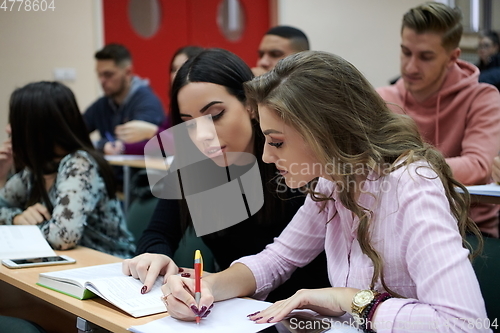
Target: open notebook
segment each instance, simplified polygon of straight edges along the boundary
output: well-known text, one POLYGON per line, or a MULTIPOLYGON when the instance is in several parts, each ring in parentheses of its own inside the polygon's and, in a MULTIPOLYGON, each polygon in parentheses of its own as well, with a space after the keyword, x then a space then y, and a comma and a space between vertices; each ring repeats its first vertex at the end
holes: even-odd
POLYGON ((60 292, 79 299, 85 299, 98 296, 106 300, 134 317, 139 317, 167 311, 160 298, 162 294, 161 287, 163 280, 162 276, 157 279, 151 291, 145 294, 141 294, 140 291, 143 285, 140 281, 130 276, 125 276, 122 272, 120 263, 109 264, 86 267, 39 274, 38 285, 60 292))

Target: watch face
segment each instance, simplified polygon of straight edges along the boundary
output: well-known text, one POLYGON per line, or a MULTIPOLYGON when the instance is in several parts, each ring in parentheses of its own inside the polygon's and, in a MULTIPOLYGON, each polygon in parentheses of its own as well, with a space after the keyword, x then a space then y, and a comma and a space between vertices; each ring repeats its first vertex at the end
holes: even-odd
POLYGON ((374 296, 374 295, 373 291, 369 290, 360 290, 355 296, 353 300, 353 303, 358 306, 364 306, 368 304, 373 300, 374 296))

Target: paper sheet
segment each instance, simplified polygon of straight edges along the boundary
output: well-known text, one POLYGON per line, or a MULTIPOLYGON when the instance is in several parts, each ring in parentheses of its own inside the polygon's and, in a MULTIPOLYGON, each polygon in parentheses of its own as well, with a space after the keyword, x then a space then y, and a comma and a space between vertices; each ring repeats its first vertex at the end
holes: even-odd
POLYGON ((50 256, 56 256, 56 255, 42 234, 38 226, 34 225, 0 225, 0 259, 13 259, 30 258, 50 256))
POLYGON ((236 331, 239 333, 253 333, 264 329, 275 324, 257 324, 247 318, 247 315, 264 309, 270 306, 271 303, 249 299, 236 298, 229 300, 216 302, 210 313, 206 318, 202 319, 199 325, 194 322, 186 322, 175 319, 170 316, 156 320, 144 325, 129 327, 129 331, 137 333, 155 333, 159 332, 166 333, 176 333, 180 332, 185 333, 205 333, 209 332, 226 333, 233 333, 236 331))

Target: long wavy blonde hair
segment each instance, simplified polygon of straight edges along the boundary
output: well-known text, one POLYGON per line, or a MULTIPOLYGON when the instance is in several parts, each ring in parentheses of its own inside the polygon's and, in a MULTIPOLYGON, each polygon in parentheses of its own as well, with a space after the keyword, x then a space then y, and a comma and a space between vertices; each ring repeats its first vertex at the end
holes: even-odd
MULTIPOLYGON (((272 71, 256 78, 244 85, 250 107, 257 111, 257 105, 263 105, 275 111, 285 123, 296 129, 302 136, 320 163, 325 166, 325 173, 331 176, 344 191, 339 192, 339 197, 343 205, 355 214, 359 219, 357 239, 363 252, 370 258, 374 265, 374 272, 371 283, 371 289, 379 279, 386 290, 396 296, 400 296, 391 291, 385 283, 383 273, 383 258, 373 247, 370 241, 371 212, 359 205, 355 197, 356 176, 369 170, 377 170, 379 175, 383 175, 416 161, 423 160, 436 172, 443 184, 451 211, 456 219, 464 247, 471 249, 464 236, 469 232, 478 236, 481 244, 474 254, 480 251, 482 240, 478 227, 468 216, 468 210, 470 199, 465 187, 453 178, 451 170, 441 153, 423 142, 412 119, 407 116, 393 113, 371 85, 355 67, 341 57, 326 52, 314 51, 305 51, 290 56, 280 61, 272 71), (461 188, 465 194, 457 193, 456 187, 461 188)), ((330 195, 315 192, 313 187, 309 190, 313 200, 326 202, 332 199, 330 195)))

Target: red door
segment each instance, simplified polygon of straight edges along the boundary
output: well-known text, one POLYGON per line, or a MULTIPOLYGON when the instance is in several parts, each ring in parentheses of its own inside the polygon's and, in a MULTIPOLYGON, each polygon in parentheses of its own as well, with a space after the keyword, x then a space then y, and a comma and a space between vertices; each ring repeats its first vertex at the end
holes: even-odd
POLYGON ((135 73, 144 78, 148 78, 152 87, 164 104, 166 110, 168 110, 169 66, 173 53, 180 47, 187 45, 196 45, 206 47, 218 47, 227 49, 237 54, 251 67, 255 66, 257 59, 257 49, 261 39, 270 26, 270 15, 269 0, 239 0, 243 15, 244 28, 238 40, 228 40, 224 35, 217 22, 218 12, 224 0, 158 0, 161 20, 157 32, 150 37, 144 37, 135 32, 130 22, 129 15, 129 8, 131 1, 115 0, 103 0, 104 26, 105 43, 120 43, 126 46, 132 53, 135 73))

